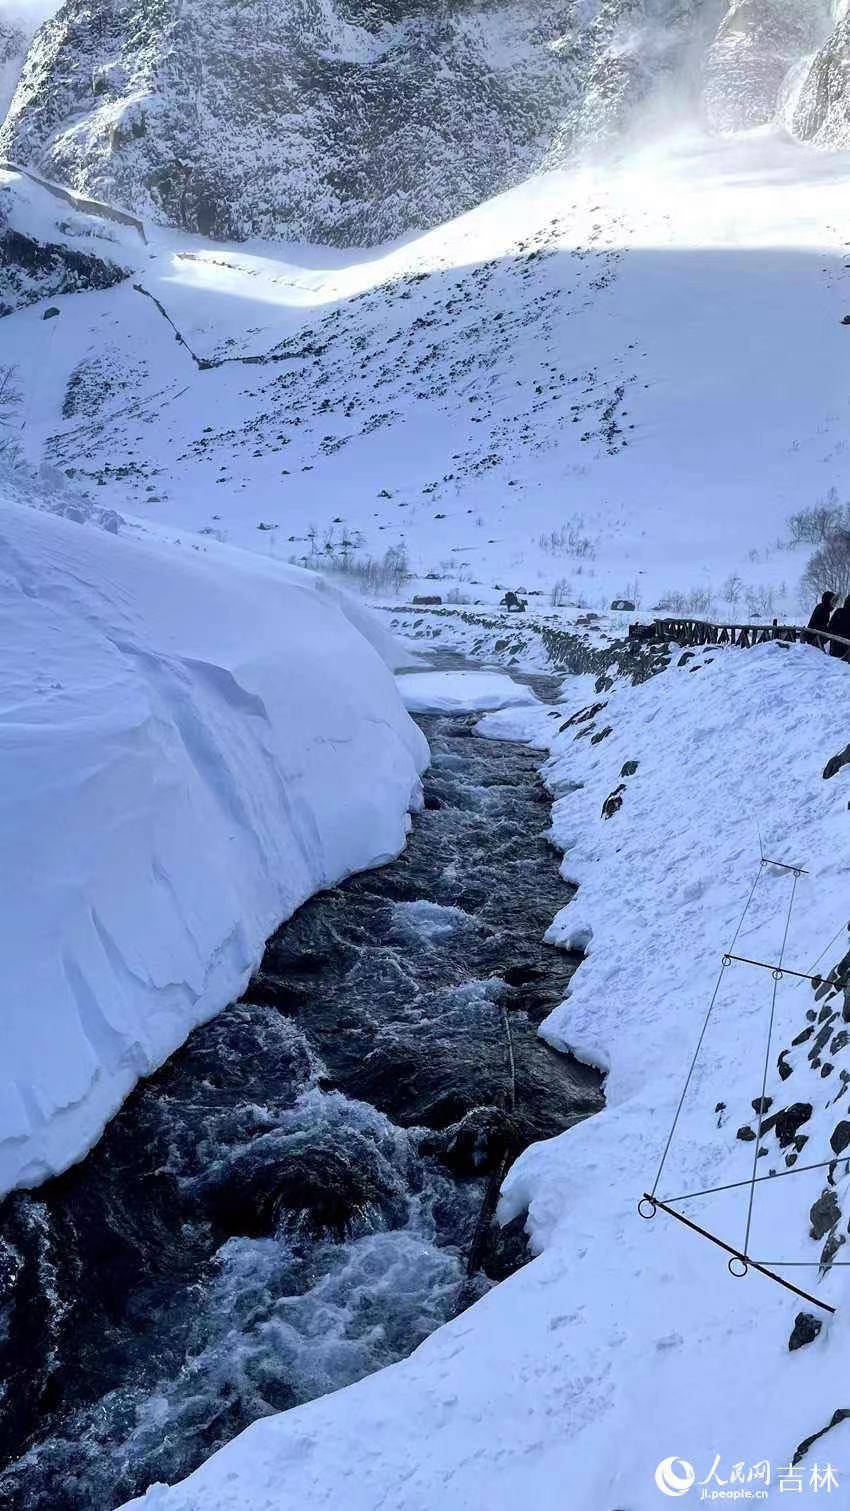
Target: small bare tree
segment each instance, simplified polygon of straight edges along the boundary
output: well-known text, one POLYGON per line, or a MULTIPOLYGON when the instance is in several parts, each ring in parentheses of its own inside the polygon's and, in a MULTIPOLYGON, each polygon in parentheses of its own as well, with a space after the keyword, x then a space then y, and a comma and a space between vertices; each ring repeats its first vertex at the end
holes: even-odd
POLYGON ((807 598, 818 597, 827 589, 842 597, 850 594, 850 530, 841 530, 832 534, 811 557, 801 581, 801 592, 807 598))
POLYGON ((19 449, 17 439, 13 432, 14 421, 21 403, 22 397, 17 385, 15 368, 9 364, 0 368, 0 455, 4 455, 7 460, 12 460, 19 449))

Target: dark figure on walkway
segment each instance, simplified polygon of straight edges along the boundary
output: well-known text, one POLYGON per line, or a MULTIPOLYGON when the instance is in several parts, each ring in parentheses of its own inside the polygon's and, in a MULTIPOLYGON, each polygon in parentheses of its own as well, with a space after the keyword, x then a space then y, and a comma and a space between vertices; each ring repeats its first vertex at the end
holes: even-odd
POLYGON ((505 606, 508 611, 516 611, 521 612, 525 611, 527 606, 526 602, 520 599, 516 593, 512 591, 507 591, 501 602, 501 606, 505 606))
MULTIPOLYGON (((811 631, 826 631, 829 626, 836 595, 830 591, 825 591, 820 601, 813 611, 807 627, 811 631)), ((816 646, 825 651, 828 649, 828 643, 824 636, 819 634, 804 635, 806 643, 816 646)))
MULTIPOLYGON (((850 641, 850 596, 846 596, 842 605, 835 609, 829 621, 828 627, 831 632, 845 640, 850 641)), ((829 646, 830 654, 850 661, 850 646, 841 644, 836 641, 830 641, 829 646)))

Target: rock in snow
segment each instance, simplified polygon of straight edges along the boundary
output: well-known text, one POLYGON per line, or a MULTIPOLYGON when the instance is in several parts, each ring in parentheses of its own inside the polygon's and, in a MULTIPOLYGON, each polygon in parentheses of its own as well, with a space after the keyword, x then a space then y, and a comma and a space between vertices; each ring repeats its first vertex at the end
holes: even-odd
POLYGON ((212 545, 205 553, 136 542, 9 502, 9 484, 0 516, 0 618, 5 649, 0 672, 0 956, 3 962, 4 1031, 0 1083, 0 1189, 37 1181, 82 1156, 138 1078, 162 1063, 196 1025, 223 1007, 244 988, 270 932, 316 889, 395 855, 403 845, 426 754, 426 743, 401 706, 390 670, 347 613, 343 597, 307 574, 212 545))

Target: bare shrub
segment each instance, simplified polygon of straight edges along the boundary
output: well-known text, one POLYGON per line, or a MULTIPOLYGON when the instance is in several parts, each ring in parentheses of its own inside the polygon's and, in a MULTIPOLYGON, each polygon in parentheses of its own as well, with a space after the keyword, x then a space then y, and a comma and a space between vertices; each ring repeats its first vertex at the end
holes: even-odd
POLYGON ((760 586, 746 588, 746 600, 747 612, 750 619, 756 619, 773 617, 776 606, 776 592, 773 586, 760 586))
POLYGON ((850 507, 840 505, 837 490, 833 487, 815 506, 801 510, 791 515, 787 522, 791 544, 804 544, 819 545, 850 526, 850 507))
POLYGON ((801 593, 806 600, 819 596, 827 589, 842 597, 850 594, 850 530, 842 529, 829 536, 812 556, 801 579, 801 593))
POLYGON ((7 461, 12 461, 17 454, 18 448, 17 437, 13 435, 13 423, 22 402, 22 397, 17 385, 15 368, 9 364, 0 368, 0 454, 5 455, 7 461))
POLYGON ((734 609, 744 593, 744 582, 738 574, 732 573, 721 586, 721 598, 734 609))
POLYGON ((404 546, 396 546, 388 549, 382 558, 357 558, 347 554, 323 555, 317 558, 315 565, 318 570, 341 577, 365 595, 378 597, 387 594, 398 594, 411 577, 407 554, 404 546))
POLYGON ((676 614, 704 615, 712 612, 714 605, 714 595, 710 588, 699 587, 691 589, 686 593, 676 590, 666 592, 659 601, 658 607, 676 614))
POLYGON ((559 578, 552 586, 550 593, 550 605, 554 608, 559 608, 564 606, 570 601, 573 591, 573 587, 572 582, 565 578, 559 578))
POLYGON ((465 593, 458 587, 454 587, 447 592, 445 600, 447 604, 458 605, 468 605, 472 601, 469 595, 465 593))
POLYGON ((541 534, 538 538, 539 547, 550 555, 557 557, 569 556, 578 560, 591 559, 595 556, 595 549, 591 540, 584 532, 584 520, 582 516, 575 516, 555 530, 541 534))

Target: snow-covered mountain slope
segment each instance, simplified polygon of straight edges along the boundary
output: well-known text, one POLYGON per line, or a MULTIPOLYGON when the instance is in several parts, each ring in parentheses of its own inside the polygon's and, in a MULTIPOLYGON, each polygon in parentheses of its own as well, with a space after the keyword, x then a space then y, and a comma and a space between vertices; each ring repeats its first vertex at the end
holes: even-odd
MULTIPOLYGON (((836 8, 827 0, 543 0, 460 0, 434 7, 415 0, 325 0, 320 3, 208 0, 133 0, 117 9, 107 0, 68 0, 35 38, 0 140, 0 152, 75 187, 174 225, 224 238, 289 237, 340 244, 367 244, 446 221, 542 166, 634 130, 636 119, 684 105, 722 130, 771 122, 785 115, 788 82, 828 40, 836 8)), ((819 111, 802 110, 799 129, 820 136, 819 111)), ((844 88, 834 68, 831 84, 810 86, 819 95, 844 88)))
POLYGON ((408 1360, 333 1396, 255 1424, 180 1486, 152 1488, 136 1505, 151 1511, 270 1511, 286 1506, 504 1511, 524 1503, 549 1511, 654 1511, 664 1503, 655 1469, 673 1458, 668 1488, 701 1505, 701 1487, 760 1491, 759 1504, 844 1504, 850 1479, 850 1434, 844 1421, 790 1467, 799 1444, 826 1428, 846 1400, 847 1280, 829 1261, 846 1239, 848 1160, 829 1162, 847 1143, 847 995, 784 977, 778 985, 766 1091, 770 1111, 759 1147, 754 1143, 773 987, 771 973, 739 965, 720 971, 756 875, 761 874, 737 942, 737 954, 770 962, 781 957, 794 877, 774 867, 759 868, 759 854, 808 869, 797 881, 783 961, 793 969, 829 971, 847 950, 846 836, 849 766, 824 780, 828 760, 847 745, 850 686, 847 666, 807 648, 770 645, 755 651, 720 650, 688 658, 640 686, 596 696, 592 682, 567 684, 570 700, 554 721, 547 710, 510 709, 482 720, 486 735, 530 738, 553 753, 546 772, 556 795, 553 833, 566 850, 563 871, 580 889, 553 927, 552 939, 583 942, 588 954, 543 1033, 609 1067, 605 1111, 521 1156, 503 1186, 502 1218, 525 1212, 538 1258, 421 1346, 408 1360), (755 1257, 812 1266, 779 1272, 840 1310, 833 1318, 755 1273, 733 1279, 723 1253, 664 1214, 641 1222, 636 1201, 651 1187, 719 972, 722 984, 658 1191, 659 1197, 741 1182, 743 1186, 682 1204, 681 1210, 738 1248, 743 1242, 755 1147, 762 1175, 824 1160, 828 1166, 755 1187, 750 1252, 755 1257), (788 1352, 796 1315, 802 1310, 824 1324, 817 1340, 788 1352), (813 1467, 836 1474, 839 1494, 811 1488, 813 1467), (746 1474, 764 1459, 770 1462, 770 1486, 746 1474), (566 723, 589 697, 596 714, 566 723))
POLYGON ((3 1051, 0 1069, 0 1190, 41 1179, 84 1154, 137 1079, 161 1063, 192 1029, 238 995, 258 962, 266 937, 312 892, 357 868, 379 863, 401 849, 427 748, 398 698, 391 671, 362 633, 363 615, 315 577, 223 547, 201 552, 128 539, 28 507, 32 494, 4 475, 0 524, 0 616, 5 653, 0 674, 0 943, 4 976, 3 1051))
POLYGON ((134 256, 132 278, 109 292, 61 299, 61 317, 44 326, 38 304, 3 322, 4 347, 24 395, 22 440, 35 464, 47 458, 102 504, 136 517, 244 545, 281 559, 339 559, 348 540, 354 561, 404 547, 416 575, 434 574, 474 598, 498 599, 505 584, 599 607, 622 593, 649 608, 671 590, 715 595, 719 612, 795 613, 803 555, 782 547, 788 514, 846 487, 850 286, 846 232, 836 211, 850 183, 850 160, 758 133, 721 142, 687 137, 599 169, 543 174, 436 232, 366 255, 259 244, 236 248, 152 231, 152 245, 122 243, 122 259, 134 256))

